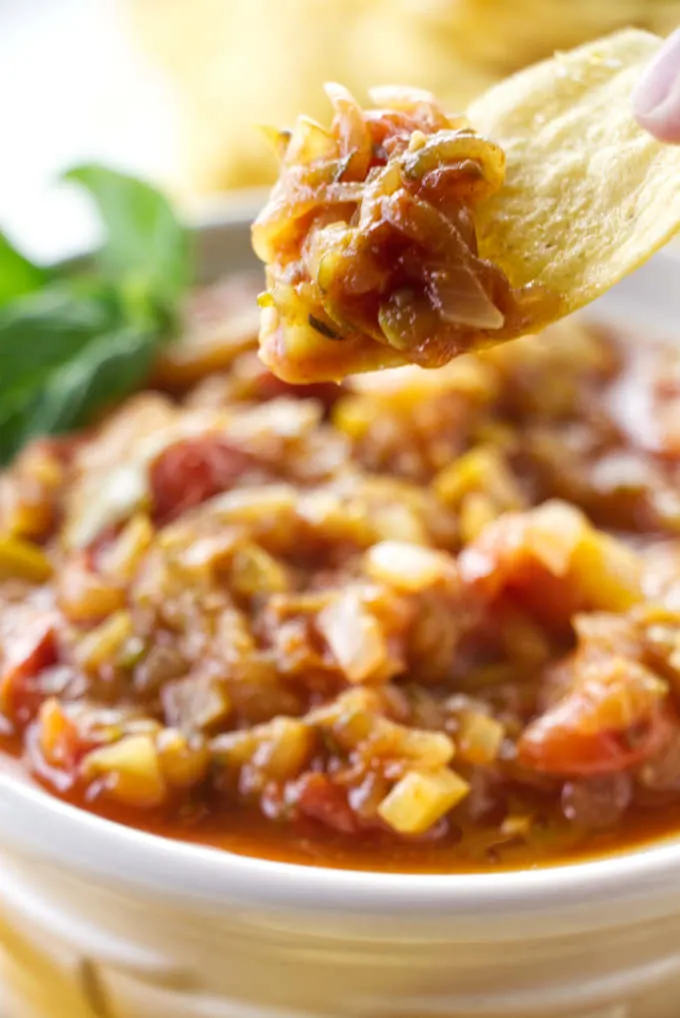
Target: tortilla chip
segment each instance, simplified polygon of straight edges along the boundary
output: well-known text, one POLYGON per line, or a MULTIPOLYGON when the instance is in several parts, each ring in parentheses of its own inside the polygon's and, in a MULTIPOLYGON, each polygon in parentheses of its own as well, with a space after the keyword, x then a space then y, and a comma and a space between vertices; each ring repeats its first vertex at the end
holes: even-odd
POLYGON ((535 66, 495 86, 470 107, 469 117, 476 130, 502 147, 506 155, 505 186, 476 210, 477 233, 480 255, 502 268, 515 288, 535 282, 561 297, 562 314, 576 309, 595 299, 663 246, 680 227, 680 148, 659 144, 636 125, 631 110, 631 91, 642 70, 660 45, 660 38, 642 31, 626 30, 535 66))
POLYGON ((260 355, 269 368, 288 382, 322 381, 409 362, 438 368, 458 354, 533 333, 595 299, 647 259, 680 229, 680 147, 663 146, 636 125, 631 108, 631 89, 661 41, 644 31, 626 30, 526 70, 492 88, 469 108, 467 117, 450 117, 429 93, 388 87, 371 92, 377 108, 364 111, 341 86, 328 86, 336 114, 329 130, 301 117, 292 133, 275 136, 282 159, 281 177, 253 228, 254 248, 267 267, 267 292, 262 299, 260 355))

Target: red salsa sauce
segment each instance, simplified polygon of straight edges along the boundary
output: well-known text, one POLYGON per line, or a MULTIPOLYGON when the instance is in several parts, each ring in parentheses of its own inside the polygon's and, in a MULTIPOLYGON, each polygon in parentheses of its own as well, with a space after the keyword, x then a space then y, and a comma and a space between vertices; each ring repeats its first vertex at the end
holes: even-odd
MULTIPOLYGON (((202 345, 184 391, 177 382, 135 395, 88 433, 32 443, 0 479, 0 716, 8 755, 18 756, 23 773, 75 806, 160 835, 256 856, 317 865, 409 872, 457 872, 541 866, 619 851, 676 832, 680 816, 680 356, 671 343, 614 335, 569 320, 543 334, 430 371, 409 367, 309 390, 276 381, 257 362, 254 335, 207 359, 202 345)), ((230 289, 222 317, 241 312, 230 289)))

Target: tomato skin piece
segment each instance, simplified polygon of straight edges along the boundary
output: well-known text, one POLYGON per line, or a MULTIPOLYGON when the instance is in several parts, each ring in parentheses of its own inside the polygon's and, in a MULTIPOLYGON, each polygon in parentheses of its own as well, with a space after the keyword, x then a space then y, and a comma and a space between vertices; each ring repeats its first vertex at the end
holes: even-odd
POLYGON ((88 750, 79 737, 77 726, 65 712, 58 700, 54 698, 43 702, 37 719, 38 736, 37 740, 43 759, 48 767, 60 770, 66 774, 73 775, 80 758, 88 750))
POLYGON ((198 438, 186 439, 173 444, 161 453, 150 467, 150 483, 153 496, 154 516, 159 522, 167 522, 222 491, 228 490, 252 464, 251 458, 219 436, 204 436, 198 438))
POLYGON ((42 618, 30 623, 26 622, 5 648, 4 666, 0 676, 0 708, 8 719, 23 726, 36 715, 44 696, 36 687, 35 680, 40 671, 57 663, 56 629, 52 618, 42 618))
POLYGON ((535 721, 525 731, 518 742, 518 757, 521 764, 534 770, 554 775, 587 777, 615 773, 636 767, 663 748, 678 731, 678 720, 668 707, 661 707, 648 717, 639 731, 618 731, 607 729, 594 734, 579 732, 574 722, 575 698, 570 697, 535 721), (631 744, 634 733, 634 745, 631 744))
POLYGON ((293 397, 303 399, 314 399, 322 403, 326 410, 330 409, 343 393, 342 387, 334 383, 291 384, 286 382, 267 370, 263 370, 256 380, 257 397, 261 400, 266 401, 282 397, 293 397))
POLYGON ((316 820, 335 831, 348 834, 356 833, 360 827, 347 801, 345 792, 325 775, 313 773, 303 777, 299 785, 299 796, 296 804, 302 815, 316 820))

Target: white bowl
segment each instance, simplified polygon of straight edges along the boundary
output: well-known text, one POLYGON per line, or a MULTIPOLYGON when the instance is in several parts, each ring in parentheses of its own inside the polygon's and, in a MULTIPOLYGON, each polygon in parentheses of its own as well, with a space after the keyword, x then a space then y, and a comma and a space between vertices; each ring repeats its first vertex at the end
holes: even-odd
MULTIPOLYGON (((472 875, 399 875, 310 868, 253 859, 161 839, 105 821, 57 801, 21 777, 19 769, 8 762, 0 773, 0 964, 8 990, 8 1018, 558 1018, 677 1018, 680 1013, 680 840, 669 839, 636 851, 586 863, 521 872, 472 875)), ((600 319, 671 329, 680 312, 676 262, 662 255, 607 296, 591 312, 600 319)), ((199 235, 204 275, 251 265, 246 215, 204 226, 199 235)))

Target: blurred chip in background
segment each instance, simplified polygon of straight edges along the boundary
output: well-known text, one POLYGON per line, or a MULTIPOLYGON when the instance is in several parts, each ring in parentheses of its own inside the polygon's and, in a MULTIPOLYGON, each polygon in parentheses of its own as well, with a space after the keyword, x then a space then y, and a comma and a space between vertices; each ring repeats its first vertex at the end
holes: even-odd
POLYGON ((208 194, 231 188, 268 184, 275 175, 274 160, 256 130, 255 124, 288 125, 300 111, 325 122, 330 110, 321 87, 325 81, 340 80, 364 102, 370 85, 397 82, 431 89, 453 109, 460 109, 497 78, 548 55, 631 23, 665 35, 680 22, 680 0, 190 0, 127 0, 132 33, 173 82, 183 126, 184 186, 189 192, 208 194))

